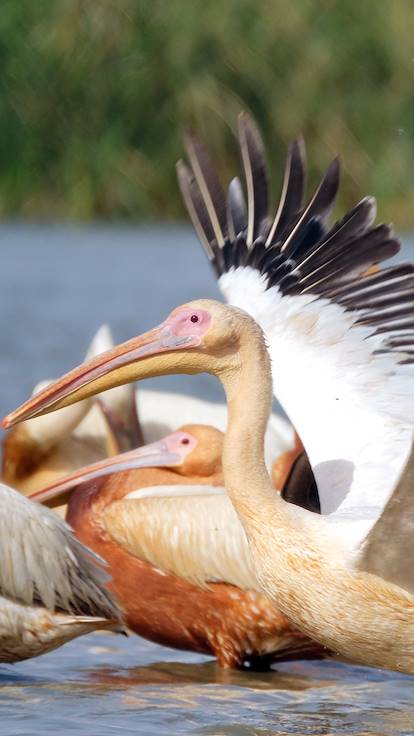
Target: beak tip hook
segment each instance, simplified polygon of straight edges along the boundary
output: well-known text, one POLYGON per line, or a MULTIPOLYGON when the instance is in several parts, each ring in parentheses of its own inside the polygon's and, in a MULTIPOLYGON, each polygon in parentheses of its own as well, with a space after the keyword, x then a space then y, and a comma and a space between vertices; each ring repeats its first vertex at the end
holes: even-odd
POLYGON ((12 425, 12 421, 10 420, 9 415, 5 417, 2 420, 1 424, 3 429, 6 430, 12 425))

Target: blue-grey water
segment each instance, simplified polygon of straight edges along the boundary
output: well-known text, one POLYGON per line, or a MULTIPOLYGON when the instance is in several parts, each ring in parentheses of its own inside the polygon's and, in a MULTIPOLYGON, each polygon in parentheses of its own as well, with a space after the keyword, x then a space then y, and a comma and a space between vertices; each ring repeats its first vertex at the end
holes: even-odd
MULTIPOLYGON (((339 736, 346 735, 407 736, 414 733, 414 679, 400 675, 330 662, 284 664, 268 675, 220 671, 209 658, 162 648, 133 636, 127 638, 97 634, 77 640, 46 656, 10 667, 0 666, 0 733, 5 736, 32 736, 58 734, 62 736, 157 736, 187 734, 198 736, 274 736, 282 734, 339 736)), ((81 360, 93 332, 104 322, 110 323, 117 340, 125 339, 161 321, 171 308, 194 297, 218 297, 215 281, 191 231, 177 228, 156 229, 111 227, 65 228, 58 226, 28 226, 12 225, 0 227, 1 249, 0 288, 0 410, 3 415, 25 399, 38 379, 57 376, 81 360)), ((218 400, 222 398, 220 386, 208 376, 161 378, 154 384, 218 400)))

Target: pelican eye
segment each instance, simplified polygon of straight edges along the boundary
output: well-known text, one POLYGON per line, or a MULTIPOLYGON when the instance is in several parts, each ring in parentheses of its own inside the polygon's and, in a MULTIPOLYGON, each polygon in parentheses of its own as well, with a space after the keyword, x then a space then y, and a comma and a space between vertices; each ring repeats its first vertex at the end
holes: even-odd
POLYGON ((190 318, 191 322, 196 323, 200 320, 199 319, 198 315, 194 314, 192 314, 190 318))
POLYGON ((190 441, 188 438, 184 438, 181 440, 181 444, 186 445, 188 445, 190 441))

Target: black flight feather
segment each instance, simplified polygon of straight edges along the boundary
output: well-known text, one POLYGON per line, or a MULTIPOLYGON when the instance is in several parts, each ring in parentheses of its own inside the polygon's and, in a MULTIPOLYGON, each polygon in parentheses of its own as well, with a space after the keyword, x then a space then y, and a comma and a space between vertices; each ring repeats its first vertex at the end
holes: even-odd
POLYGON ((238 235, 246 230, 247 226, 247 210, 243 191, 239 178, 235 177, 230 183, 227 195, 227 224, 229 236, 230 238, 235 239, 238 235))
POLYGON ((204 145, 191 133, 187 132, 185 139, 186 149, 197 184, 204 199, 205 205, 208 212, 217 243, 222 246, 224 243, 227 232, 227 219, 225 195, 208 153, 204 145))
POLYGON ((285 169, 283 184, 278 209, 273 223, 267 239, 266 245, 270 245, 282 240, 286 232, 298 221, 303 205, 304 192, 306 179, 305 148, 303 139, 300 138, 293 141, 289 146, 285 169))
POLYGON ((268 218, 268 178, 264 147, 258 130, 252 118, 245 113, 240 113, 239 118, 239 130, 240 146, 247 185, 248 205, 247 242, 249 248, 259 235, 263 235, 263 228, 268 218))

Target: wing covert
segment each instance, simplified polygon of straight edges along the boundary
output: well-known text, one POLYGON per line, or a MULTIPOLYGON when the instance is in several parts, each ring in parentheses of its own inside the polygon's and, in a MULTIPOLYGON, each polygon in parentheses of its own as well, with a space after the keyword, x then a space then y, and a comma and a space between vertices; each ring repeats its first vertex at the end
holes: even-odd
POLYGON ((259 589, 251 564, 247 541, 242 527, 224 489, 203 485, 199 486, 156 486, 133 492, 124 500, 113 503, 106 509, 104 518, 106 527, 111 536, 128 552, 162 570, 176 575, 204 588, 209 582, 218 581, 249 589, 259 589))

